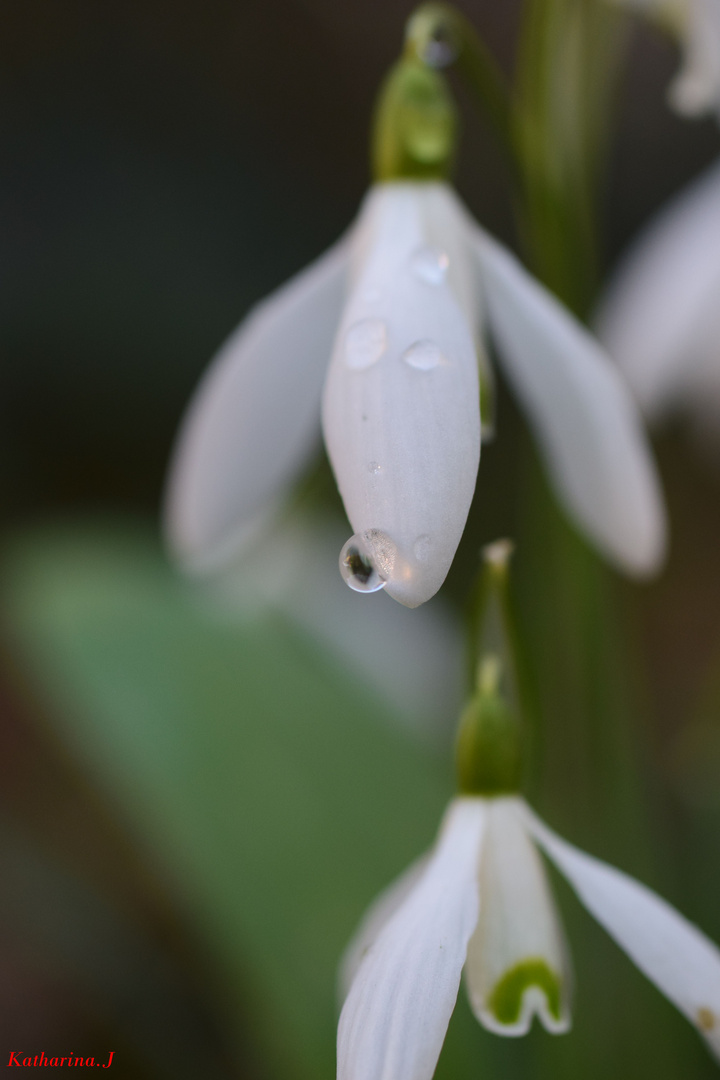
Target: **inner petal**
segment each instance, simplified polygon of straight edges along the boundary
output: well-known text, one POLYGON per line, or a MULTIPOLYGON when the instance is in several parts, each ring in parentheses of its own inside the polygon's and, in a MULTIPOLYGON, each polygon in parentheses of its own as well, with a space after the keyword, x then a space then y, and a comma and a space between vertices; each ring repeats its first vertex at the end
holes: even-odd
POLYGON ((568 1030, 570 1023, 570 978, 567 951, 543 864, 517 813, 518 799, 498 797, 489 804, 487 832, 480 870, 480 917, 469 947, 465 973, 471 1005, 478 1020, 487 1028, 499 1034, 522 1035, 529 1030, 534 1015, 538 1016, 547 1030, 557 1034, 568 1030))

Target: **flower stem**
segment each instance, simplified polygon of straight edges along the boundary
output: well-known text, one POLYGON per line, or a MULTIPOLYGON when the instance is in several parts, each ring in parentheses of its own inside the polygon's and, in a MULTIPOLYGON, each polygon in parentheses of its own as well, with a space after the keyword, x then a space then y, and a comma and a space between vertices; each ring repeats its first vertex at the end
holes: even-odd
POLYGON ((604 166, 618 74, 624 50, 624 22, 611 5, 589 0, 526 0, 517 60, 514 139, 521 177, 521 194, 518 211, 521 236, 537 275, 578 314, 586 315, 596 292, 598 276, 597 197, 604 166))
POLYGON ((418 7, 406 24, 406 49, 429 66, 440 68, 453 67, 465 82, 482 109, 511 160, 515 158, 513 108, 511 90, 502 71, 489 50, 470 22, 450 4, 429 2, 418 7))

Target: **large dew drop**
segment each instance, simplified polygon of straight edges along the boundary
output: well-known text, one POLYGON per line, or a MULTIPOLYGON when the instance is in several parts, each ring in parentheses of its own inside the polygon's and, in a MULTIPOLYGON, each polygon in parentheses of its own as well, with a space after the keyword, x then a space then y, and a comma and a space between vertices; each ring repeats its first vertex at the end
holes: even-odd
POLYGON ((416 277, 430 285, 441 285, 445 280, 449 266, 449 260, 448 255, 438 249, 428 246, 422 246, 413 253, 410 262, 411 268, 416 277))
POLYGON ((351 325, 346 332, 344 357, 348 367, 354 370, 364 370, 379 360, 385 351, 387 344, 387 336, 385 323, 381 320, 371 319, 365 319, 351 325))
POLYGON ((424 339, 416 342, 403 353, 403 360, 409 365, 417 370, 428 371, 440 365, 443 360, 442 352, 436 343, 428 339, 424 339))
POLYGON ((340 554, 339 561, 341 575, 350 588, 358 592, 368 593, 377 592, 385 586, 393 570, 396 556, 396 547, 392 540, 385 534, 378 530, 369 530, 361 534, 356 534, 347 541, 340 554))

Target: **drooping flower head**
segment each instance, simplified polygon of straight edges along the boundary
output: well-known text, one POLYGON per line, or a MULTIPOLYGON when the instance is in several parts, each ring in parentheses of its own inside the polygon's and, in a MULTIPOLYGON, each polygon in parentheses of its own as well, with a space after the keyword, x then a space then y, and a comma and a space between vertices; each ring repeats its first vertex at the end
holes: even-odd
POLYGON ((678 112, 687 116, 696 116, 711 112, 720 113, 720 0, 615 0, 613 1, 656 21, 678 39, 682 52, 682 62, 680 70, 669 87, 668 96, 671 106, 678 112))
POLYGON ((370 908, 345 956, 341 977, 346 993, 338 1028, 338 1080, 430 1080, 437 1064, 463 972, 471 1008, 481 1024, 498 1035, 519 1036, 528 1032, 535 1016, 553 1035, 568 1031, 571 1021, 572 978, 570 956, 541 855, 546 855, 566 878, 586 907, 639 967, 698 1029, 715 1058, 720 1062, 720 951, 704 934, 642 884, 562 840, 536 816, 519 794, 521 730, 512 702, 512 649, 503 628, 503 591, 507 568, 506 553, 494 550, 488 573, 490 597, 475 694, 462 717, 458 747, 459 795, 448 807, 435 848, 411 867, 370 908))
POLYGON ((462 534, 473 497, 491 382, 487 352, 492 341, 508 381, 530 417, 557 493, 571 517, 608 557, 629 573, 645 574, 658 567, 664 548, 664 515, 656 476, 635 409, 613 365, 588 333, 508 252, 474 223, 446 180, 454 154, 454 111, 445 80, 409 49, 382 88, 375 129, 374 162, 376 178, 350 231, 327 254, 256 308, 226 344, 204 378, 182 426, 168 484, 167 531, 172 548, 186 565, 205 569, 225 561, 261 529, 301 473, 317 446, 321 413, 326 446, 354 535, 340 554, 341 572, 357 591, 381 590, 413 608, 432 596, 444 581, 462 534))

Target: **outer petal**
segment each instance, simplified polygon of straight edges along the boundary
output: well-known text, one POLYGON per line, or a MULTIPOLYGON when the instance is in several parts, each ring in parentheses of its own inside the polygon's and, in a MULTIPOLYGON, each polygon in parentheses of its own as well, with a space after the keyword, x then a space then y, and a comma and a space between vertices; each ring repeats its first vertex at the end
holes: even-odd
POLYGON ((355 275, 352 294, 344 312, 325 389, 323 415, 325 439, 347 513, 355 533, 380 531, 394 544, 386 592, 412 608, 432 597, 444 580, 463 531, 474 490, 480 451, 479 395, 477 366, 471 331, 471 276, 461 214, 450 190, 440 183, 394 183, 374 187, 366 200, 354 240, 355 275), (427 273, 434 252, 450 263, 446 272, 427 273))
POLYGON ((646 574, 657 569, 665 549, 665 517, 658 479, 636 411, 615 368, 591 336, 549 292, 530 276, 509 252, 482 231, 476 230, 477 252, 486 294, 489 322, 505 372, 533 424, 559 496, 571 515, 604 553, 631 574, 646 574))
POLYGON ((342 958, 338 975, 339 995, 342 1003, 346 998, 363 960, 385 926, 414 890, 427 868, 429 854, 425 853, 417 859, 397 878, 377 896, 366 912, 342 958))
POLYGON ((650 224, 619 268, 603 300, 597 318, 599 336, 625 372, 642 407, 648 415, 655 415, 686 398, 694 383, 702 380, 702 367, 708 360, 717 365, 720 322, 717 299, 720 294, 720 161, 674 199, 650 224))
POLYGON ((488 802, 488 818, 480 872, 481 909, 477 927, 469 945, 465 973, 471 1005, 478 1020, 490 1030, 502 1035, 522 1035, 528 1033, 535 1012, 549 1032, 562 1033, 570 1028, 570 976, 567 952, 543 865, 518 810, 523 805, 518 798, 497 798, 488 802))
POLYGON ((210 581, 215 602, 235 617, 268 609, 277 610, 335 655, 358 676, 388 700, 395 711, 412 731, 435 739, 450 735, 445 722, 461 708, 465 682, 461 626, 439 596, 415 613, 394 604, 361 604, 346 586, 337 571, 337 552, 345 536, 335 523, 298 514, 282 516, 276 528, 267 531, 261 542, 251 546, 232 570, 210 581))
POLYGON ((450 805, 437 847, 419 882, 387 923, 365 956, 342 1010, 338 1034, 338 1080, 430 1080, 434 1072, 456 998, 469 939, 478 918, 477 864, 480 856, 485 810, 483 799, 458 799, 450 805))
POLYGON ((233 555, 257 522, 298 475, 317 442, 322 385, 342 307, 349 255, 349 242, 344 238, 321 258, 256 307, 224 345, 201 382, 182 424, 173 457, 166 498, 166 528, 170 545, 180 559, 194 569, 212 568, 233 555))
POLYGON ((720 1061, 720 950, 696 927, 650 890, 620 871, 582 852, 558 837, 527 808, 525 816, 528 827, 539 843, 570 882, 585 905, 638 966, 698 1029, 707 1041, 713 1055, 720 1061))

